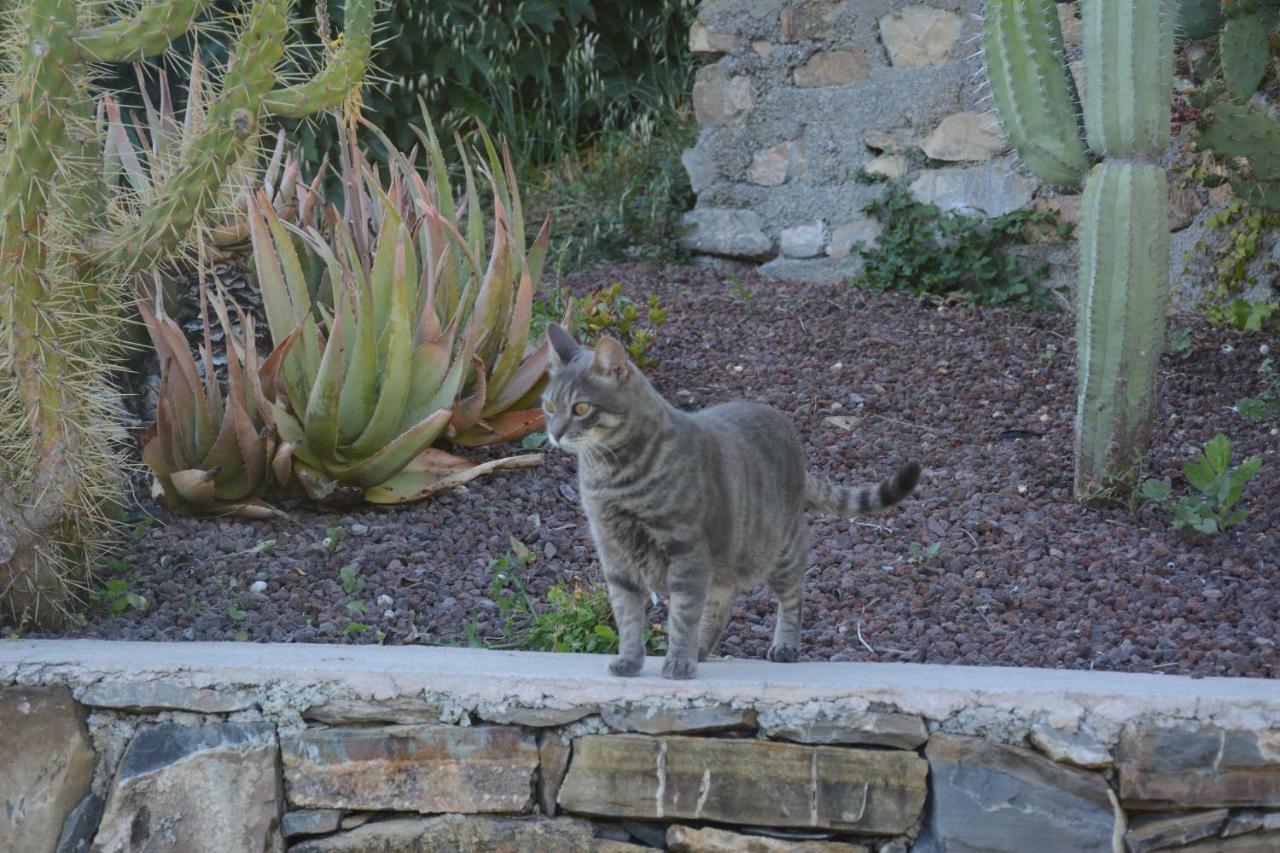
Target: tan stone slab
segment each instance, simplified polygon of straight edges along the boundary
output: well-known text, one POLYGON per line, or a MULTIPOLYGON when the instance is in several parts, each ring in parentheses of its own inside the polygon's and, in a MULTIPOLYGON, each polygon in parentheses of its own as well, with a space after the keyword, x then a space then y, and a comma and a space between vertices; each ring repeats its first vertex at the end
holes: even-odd
POLYGON ((571 744, 557 732, 544 732, 539 735, 538 743, 540 763, 538 791, 539 803, 545 815, 554 816, 556 812, 556 801, 566 773, 571 754, 571 744))
POLYGON ((36 688, 14 687, 0 692, 0 848, 11 850, 51 851, 57 843, 65 818, 89 792, 95 761, 95 754, 84 724, 83 714, 67 688, 36 688))
POLYGON ((1164 809, 1231 807, 1280 807, 1280 730, 1258 732, 1242 729, 1226 729, 1209 726, 1129 727, 1123 731, 1115 752, 1121 798, 1126 807, 1164 809))
POLYGON ((961 20, 955 13, 923 5, 912 5, 890 13, 879 20, 881 37, 892 64, 901 67, 916 67, 945 64, 950 57, 951 50, 960 32, 961 20))
POLYGON ((771 837, 746 835, 710 827, 699 828, 677 825, 668 828, 667 839, 667 849, 673 853, 869 853, 869 848, 859 844, 822 840, 790 840, 771 837))
POLYGON ((713 732, 756 728, 756 712, 752 710, 721 705, 679 709, 667 709, 651 706, 628 706, 620 708, 606 708, 602 710, 603 721, 611 728, 622 732, 651 734, 713 732))
POLYGON ((827 51, 820 51, 814 54, 794 72, 795 85, 802 88, 812 88, 847 85, 867 80, 869 76, 869 66, 866 56, 859 51, 849 48, 843 48, 827 51))
POLYGON ((530 804, 534 774, 538 766, 538 750, 533 736, 511 727, 392 726, 377 728, 308 730, 281 738, 287 796, 293 807, 415 811, 427 813, 523 812, 530 804))
POLYGON ((335 725, 376 722, 406 724, 428 724, 441 722, 441 710, 436 704, 409 697, 402 697, 387 700, 336 698, 308 707, 303 713, 303 718, 335 725))
POLYGON ((574 740, 574 756, 558 802, 567 811, 592 815, 669 820, 698 820, 783 827, 810 827, 889 835, 904 833, 915 825, 925 802, 927 764, 914 753, 906 752, 806 746, 759 741, 669 736, 656 738, 637 735, 590 735, 574 740))

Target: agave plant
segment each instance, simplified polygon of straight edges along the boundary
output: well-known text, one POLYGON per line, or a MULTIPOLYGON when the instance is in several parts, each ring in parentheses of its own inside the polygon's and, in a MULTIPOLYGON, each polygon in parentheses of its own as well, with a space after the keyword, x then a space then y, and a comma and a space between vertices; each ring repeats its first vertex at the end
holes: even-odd
POLYGON ((205 334, 201 350, 203 379, 180 327, 165 314, 159 297, 154 311, 142 300, 138 306, 161 363, 161 377, 157 405, 157 420, 145 436, 142 457, 155 476, 157 497, 170 509, 183 509, 199 515, 234 515, 252 518, 268 518, 282 514, 258 497, 270 483, 275 443, 259 411, 257 388, 275 381, 282 353, 273 353, 260 367, 255 349, 252 318, 239 311, 241 337, 236 338, 221 292, 209 300, 201 287, 201 308, 205 334), (226 350, 227 386, 225 397, 217 379, 208 318, 208 303, 212 301, 223 331, 226 350))
POLYGON ((343 147, 343 213, 331 206, 313 218, 287 224, 263 195, 251 207, 249 221, 257 273, 273 341, 284 354, 278 378, 263 383, 262 407, 282 440, 276 455, 276 471, 288 473, 314 501, 337 503, 360 500, 389 504, 419 499, 496 467, 537 464, 537 454, 476 466, 431 446, 443 438, 468 447, 510 440, 542 426, 542 415, 535 402, 546 372, 547 345, 528 345, 533 295, 547 249, 548 223, 526 252, 518 191, 509 155, 500 156, 482 132, 489 164, 480 171, 493 192, 493 242, 487 241, 475 170, 465 161, 465 211, 455 205, 441 149, 429 124, 425 135, 431 181, 421 179, 411 159, 390 150, 390 181, 385 190, 351 134, 343 147))

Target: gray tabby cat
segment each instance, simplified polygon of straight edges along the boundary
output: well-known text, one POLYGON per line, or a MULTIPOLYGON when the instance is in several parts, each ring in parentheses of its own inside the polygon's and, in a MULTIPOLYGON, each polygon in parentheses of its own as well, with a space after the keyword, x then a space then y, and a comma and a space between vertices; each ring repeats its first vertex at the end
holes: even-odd
POLYGON ((620 640, 620 655, 609 664, 614 676, 635 676, 643 668, 646 591, 669 592, 668 650, 662 671, 665 677, 687 679, 714 648, 728 620, 732 595, 764 580, 778 599, 778 617, 768 659, 790 663, 799 657, 803 584, 810 549, 805 507, 845 517, 873 512, 901 501, 915 486, 921 469, 914 461, 878 485, 847 489, 806 473, 802 449, 790 424, 779 411, 741 400, 690 413, 676 409, 662 398, 615 340, 603 337, 594 351, 578 345, 560 325, 549 326, 551 377, 542 399, 550 442, 578 455, 580 496, 601 561, 620 640))

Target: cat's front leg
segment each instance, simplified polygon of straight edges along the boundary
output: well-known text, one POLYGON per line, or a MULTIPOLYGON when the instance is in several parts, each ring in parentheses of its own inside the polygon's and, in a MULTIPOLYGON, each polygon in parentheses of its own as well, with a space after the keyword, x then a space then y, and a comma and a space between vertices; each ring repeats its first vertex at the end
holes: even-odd
POLYGON ((605 579, 612 611, 618 628, 619 644, 619 654, 609 665, 610 674, 626 677, 638 675, 643 667, 645 654, 644 641, 646 602, 645 590, 635 578, 621 572, 611 572, 606 569, 605 579))
POLYGON ((665 544, 663 549, 669 560, 667 579, 669 594, 668 648, 663 668, 664 677, 675 679, 688 679, 694 676, 698 662, 700 626, 706 601, 711 569, 709 549, 703 540, 677 540, 665 544))

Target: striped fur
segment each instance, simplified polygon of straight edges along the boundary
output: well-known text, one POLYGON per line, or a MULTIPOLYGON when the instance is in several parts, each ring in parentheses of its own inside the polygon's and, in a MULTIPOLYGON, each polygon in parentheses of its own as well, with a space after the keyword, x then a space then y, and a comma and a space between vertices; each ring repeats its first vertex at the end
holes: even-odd
POLYGON ((594 351, 578 346, 562 328, 553 324, 547 332, 551 342, 551 379, 542 397, 551 444, 578 455, 579 492, 601 563, 619 633, 620 654, 609 666, 614 675, 638 675, 644 660, 644 631, 648 591, 669 593, 668 650, 662 673, 669 678, 689 678, 714 648, 727 623, 733 595, 764 581, 778 600, 778 616, 768 657, 776 662, 799 659, 804 577, 810 551, 806 507, 844 516, 876 511, 902 500, 916 484, 920 467, 912 462, 885 483, 854 489, 833 485, 805 472, 803 451, 787 418, 766 406, 740 400, 691 413, 675 409, 664 400, 612 339, 603 339, 594 351))

